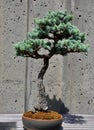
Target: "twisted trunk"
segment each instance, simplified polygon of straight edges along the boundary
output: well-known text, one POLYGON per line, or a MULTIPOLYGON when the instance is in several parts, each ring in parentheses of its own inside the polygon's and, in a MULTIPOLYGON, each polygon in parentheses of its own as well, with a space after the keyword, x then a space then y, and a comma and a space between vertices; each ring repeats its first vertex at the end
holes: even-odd
POLYGON ((49 58, 44 58, 44 64, 40 71, 38 75, 38 82, 37 86, 39 91, 38 99, 38 103, 36 107, 35 106, 35 111, 47 111, 48 109, 46 97, 45 87, 43 83, 43 79, 47 69, 48 69, 49 63, 49 58))

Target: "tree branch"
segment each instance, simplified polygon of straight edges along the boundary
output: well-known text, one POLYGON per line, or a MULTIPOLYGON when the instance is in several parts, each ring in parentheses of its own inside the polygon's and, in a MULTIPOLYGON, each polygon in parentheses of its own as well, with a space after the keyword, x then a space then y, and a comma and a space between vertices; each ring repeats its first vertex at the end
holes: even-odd
POLYGON ((36 58, 34 59, 45 58, 49 58, 49 54, 44 55, 46 54, 41 55, 37 52, 39 51, 37 50, 32 52, 26 51, 24 51, 24 56, 29 57, 36 58))

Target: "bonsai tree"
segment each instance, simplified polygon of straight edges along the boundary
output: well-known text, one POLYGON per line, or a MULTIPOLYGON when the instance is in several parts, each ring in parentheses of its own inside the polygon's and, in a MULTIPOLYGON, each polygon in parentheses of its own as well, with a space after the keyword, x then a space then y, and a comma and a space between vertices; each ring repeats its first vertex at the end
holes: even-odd
POLYGON ((68 53, 85 52, 86 52, 88 48, 88 44, 83 44, 85 40, 85 34, 81 32, 80 31, 76 26, 72 25, 70 21, 72 20, 73 16, 68 14, 66 13, 68 12, 48 12, 48 13, 44 18, 40 19, 35 19, 36 27, 33 31, 28 33, 28 39, 21 42, 15 43, 16 54, 17 56, 30 57, 35 59, 39 59, 39 58, 43 59, 44 63, 38 75, 38 82, 37 86, 39 90, 38 101, 38 102, 37 106, 34 107, 34 111, 47 111, 48 109, 46 98, 45 87, 43 83, 43 79, 49 65, 49 60, 52 56, 60 54, 60 55, 64 56, 68 54, 68 53))

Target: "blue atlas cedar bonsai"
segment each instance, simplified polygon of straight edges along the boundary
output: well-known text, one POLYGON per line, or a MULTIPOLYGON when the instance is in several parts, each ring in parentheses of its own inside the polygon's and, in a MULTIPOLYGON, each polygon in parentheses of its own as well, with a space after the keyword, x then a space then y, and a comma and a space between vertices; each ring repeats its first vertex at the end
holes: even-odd
POLYGON ((48 12, 48 13, 44 18, 40 19, 35 19, 36 27, 33 31, 28 33, 28 39, 14 44, 16 51, 16 55, 18 56, 29 57, 37 59, 41 58, 44 62, 43 66, 40 71, 38 75, 38 82, 37 86, 39 90, 39 95, 38 104, 35 106, 33 111, 47 111, 48 109, 46 98, 45 88, 43 84, 43 81, 44 75, 49 65, 49 60, 52 56, 60 54, 60 55, 64 56, 68 54, 68 53, 85 52, 86 52, 88 48, 88 44, 83 44, 85 40, 85 34, 81 32, 80 31, 76 26, 72 25, 70 21, 72 20, 73 16, 68 14, 66 13, 68 12, 55 12, 51 11, 53 12, 48 12))

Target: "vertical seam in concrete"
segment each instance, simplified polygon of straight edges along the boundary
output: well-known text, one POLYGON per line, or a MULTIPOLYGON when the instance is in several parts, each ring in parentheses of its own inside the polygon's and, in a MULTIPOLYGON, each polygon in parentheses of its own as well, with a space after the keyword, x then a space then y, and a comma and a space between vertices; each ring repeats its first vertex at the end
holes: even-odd
MULTIPOLYGON (((66 7, 65 7, 68 12, 71 13, 71 10, 73 13, 74 9, 74 0, 67 0, 66 3, 66 7)), ((71 75, 69 74, 68 78, 69 82, 69 86, 70 85, 68 89, 70 89, 69 97, 70 95, 69 102, 70 102, 69 105, 70 110, 69 111, 71 110, 72 106, 72 90, 71 81, 69 76, 71 75)), ((64 60, 68 63, 70 62, 70 56, 65 57, 68 59, 64 60)), ((73 21, 72 22, 73 24, 73 21)), ((68 98, 68 97, 67 96, 67 98, 68 98)))
MULTIPOLYGON (((71 82, 71 90, 70 92, 71 92, 70 97, 70 103, 71 101, 70 105, 70 109, 74 108, 73 107, 74 102, 73 104, 74 101, 75 103, 75 97, 72 98, 73 94, 74 96, 74 91, 71 91, 73 90, 74 90, 73 86, 74 87, 71 82)), ((71 4, 70 7, 72 14, 74 14, 75 6, 75 1, 73 0, 71 0, 71 4)), ((74 24, 74 20, 72 20, 72 24, 74 24)), ((73 17, 73 19, 74 19, 74 18, 73 17)), ((75 112, 75 109, 74 110, 75 112)))
MULTIPOLYGON (((26 58, 26 65, 25 78, 25 87, 24 100, 24 111, 28 110, 27 109, 27 96, 28 92, 27 94, 28 87, 27 89, 28 85, 27 87, 28 77, 28 58, 26 58)), ((26 24, 27 28, 26 32, 28 33, 29 29, 29 0, 27 0, 27 26, 26 24)), ((28 38, 26 33, 26 35, 27 40, 28 38)))
POLYGON ((73 14, 75 9, 75 4, 74 0, 71 0, 71 10, 73 14))

